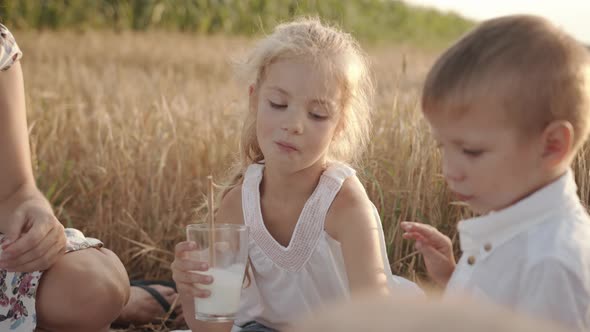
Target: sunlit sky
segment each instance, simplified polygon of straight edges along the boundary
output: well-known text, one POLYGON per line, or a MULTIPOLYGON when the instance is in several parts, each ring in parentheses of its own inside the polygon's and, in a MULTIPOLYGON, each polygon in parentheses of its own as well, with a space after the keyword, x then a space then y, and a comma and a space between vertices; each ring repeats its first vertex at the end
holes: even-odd
POLYGON ((526 14, 533 14, 546 17, 581 41, 590 44, 590 0, 406 0, 405 2, 409 3, 435 7, 439 9, 457 12, 463 16, 477 20, 482 20, 498 16, 521 13, 526 14))

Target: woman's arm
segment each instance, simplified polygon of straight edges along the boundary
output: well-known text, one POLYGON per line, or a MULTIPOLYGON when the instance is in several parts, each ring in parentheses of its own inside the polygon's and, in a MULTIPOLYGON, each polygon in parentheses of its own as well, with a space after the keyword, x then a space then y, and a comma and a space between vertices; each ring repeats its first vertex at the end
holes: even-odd
POLYGON ((55 217, 49 203, 36 186, 32 171, 27 128, 23 78, 20 62, 16 61, 8 70, 0 72, 0 232, 6 235, 2 244, 3 251, 0 257, 0 268, 10 271, 28 272, 49 269, 64 252, 66 241, 63 227, 55 217))
POLYGON ((10 69, 0 73, 0 233, 6 233, 8 225, 8 216, 25 200, 33 199, 49 208, 48 204, 42 194, 37 190, 32 171, 27 127, 23 78, 20 62, 17 61, 10 69))

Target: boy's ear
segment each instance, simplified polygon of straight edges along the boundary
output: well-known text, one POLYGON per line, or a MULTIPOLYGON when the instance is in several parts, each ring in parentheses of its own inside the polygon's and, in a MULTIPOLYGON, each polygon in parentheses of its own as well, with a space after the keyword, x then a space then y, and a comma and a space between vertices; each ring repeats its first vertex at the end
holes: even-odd
POLYGON ((569 158, 573 147, 573 139, 574 131, 573 127, 569 121, 552 121, 545 129, 543 133, 543 151, 542 158, 546 166, 551 167, 557 166, 569 158))

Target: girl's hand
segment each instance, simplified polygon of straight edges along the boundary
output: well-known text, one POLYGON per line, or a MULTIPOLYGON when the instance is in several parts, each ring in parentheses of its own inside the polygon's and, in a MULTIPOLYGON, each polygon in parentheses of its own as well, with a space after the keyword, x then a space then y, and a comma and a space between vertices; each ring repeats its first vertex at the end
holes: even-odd
POLYGON ((21 203, 7 219, 0 221, 8 225, 1 244, 0 268, 12 272, 23 272, 42 271, 49 268, 65 253, 66 239, 64 228, 54 215, 52 209, 46 201, 38 199, 30 199, 21 203))
POLYGON ((453 252, 451 240, 432 226, 420 223, 410 222, 401 222, 401 228, 406 232, 402 235, 406 239, 411 239, 416 240, 415 249, 423 255, 427 270, 432 279, 441 286, 446 286, 455 268, 456 263, 453 252))
POLYGON ((201 262, 190 259, 190 251, 195 250, 196 246, 194 242, 183 241, 177 244, 175 248, 175 258, 171 266, 173 274, 173 279, 176 283, 179 295, 184 296, 198 297, 205 298, 210 296, 210 291, 205 289, 199 288, 199 284, 207 285, 213 283, 213 278, 207 275, 196 273, 196 271, 207 271, 209 268, 207 262, 201 262))

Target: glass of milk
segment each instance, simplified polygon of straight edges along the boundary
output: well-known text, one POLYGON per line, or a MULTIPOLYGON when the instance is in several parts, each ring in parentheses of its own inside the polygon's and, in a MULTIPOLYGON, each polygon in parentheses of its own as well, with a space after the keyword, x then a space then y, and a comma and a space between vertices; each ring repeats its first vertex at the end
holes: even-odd
POLYGON ((226 322, 234 320, 239 307, 240 295, 244 279, 244 275, 248 257, 248 227, 243 225, 229 224, 215 224, 212 230, 209 224, 193 224, 187 226, 187 240, 196 242, 196 249, 189 254, 192 259, 203 262, 208 262, 210 266, 208 271, 195 271, 195 273, 213 276, 213 282, 208 285, 199 285, 200 288, 209 290, 211 294, 208 298, 194 298, 196 319, 204 321, 226 322))

